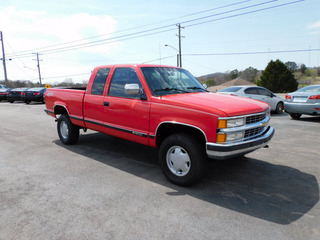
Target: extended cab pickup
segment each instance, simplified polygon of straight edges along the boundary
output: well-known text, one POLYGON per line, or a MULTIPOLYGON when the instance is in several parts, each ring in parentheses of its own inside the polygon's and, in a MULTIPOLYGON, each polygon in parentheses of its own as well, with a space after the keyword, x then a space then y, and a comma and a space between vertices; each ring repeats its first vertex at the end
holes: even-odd
POLYGON ((270 118, 270 106, 265 103, 245 98, 212 93, 207 91, 187 70, 175 67, 156 65, 134 64, 130 65, 112 65, 96 67, 93 71, 85 90, 63 89, 50 88, 45 92, 46 113, 57 118, 57 129, 60 140, 65 144, 73 144, 77 142, 80 129, 90 129, 160 149, 159 150, 159 163, 166 177, 177 185, 189 185, 200 179, 205 171, 208 158, 219 159, 227 159, 242 156, 259 148, 265 147, 274 134, 274 128, 268 125, 270 118))

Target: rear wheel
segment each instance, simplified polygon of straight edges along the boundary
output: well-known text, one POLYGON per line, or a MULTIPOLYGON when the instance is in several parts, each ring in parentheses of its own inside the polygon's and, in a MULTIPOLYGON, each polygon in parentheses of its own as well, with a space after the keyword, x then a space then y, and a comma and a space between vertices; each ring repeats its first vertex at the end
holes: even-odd
POLYGON ((300 118, 302 114, 292 113, 290 113, 291 118, 294 119, 299 119, 300 118))
POLYGON ((67 145, 75 144, 78 141, 79 137, 79 127, 73 124, 70 120, 68 116, 69 115, 64 114, 60 116, 57 123, 57 129, 59 137, 62 142, 67 145))
POLYGON ((183 186, 187 186, 192 184, 200 180, 203 175, 205 170, 205 166, 207 162, 207 157, 205 153, 204 148, 199 142, 199 141, 190 135, 186 134, 175 134, 166 138, 161 145, 159 151, 159 162, 162 170, 167 178, 172 182, 178 185, 183 186))

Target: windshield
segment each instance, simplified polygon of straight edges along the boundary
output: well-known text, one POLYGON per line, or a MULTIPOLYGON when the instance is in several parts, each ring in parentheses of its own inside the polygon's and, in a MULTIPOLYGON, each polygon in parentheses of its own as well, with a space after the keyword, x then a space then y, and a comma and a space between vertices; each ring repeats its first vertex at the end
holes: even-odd
POLYGON ((320 85, 316 85, 312 86, 309 86, 302 88, 296 91, 299 92, 320 92, 320 85))
POLYGON ((161 96, 171 94, 185 93, 198 92, 208 92, 204 88, 189 72, 184 69, 165 67, 142 67, 141 70, 153 95, 157 96, 161 96))
POLYGON ((218 92, 236 92, 240 90, 242 88, 240 87, 230 87, 226 88, 218 92))

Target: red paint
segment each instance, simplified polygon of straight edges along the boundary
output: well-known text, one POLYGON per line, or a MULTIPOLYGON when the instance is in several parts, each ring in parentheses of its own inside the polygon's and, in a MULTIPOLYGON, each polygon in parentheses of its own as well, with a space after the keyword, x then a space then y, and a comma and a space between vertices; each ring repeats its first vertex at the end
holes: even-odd
POLYGON ((200 130, 205 135, 207 142, 215 142, 216 137, 217 123, 219 117, 229 117, 252 114, 266 111, 270 108, 268 104, 245 98, 207 92, 183 93, 167 95, 160 97, 152 95, 147 83, 139 67, 165 67, 158 65, 111 65, 109 66, 101 66, 94 69, 87 85, 87 90, 58 89, 50 88, 45 92, 46 106, 48 114, 55 117, 55 106, 63 107, 68 113, 73 123, 81 127, 91 129, 108 134, 155 147, 156 147, 157 130, 160 125, 167 122, 174 122, 185 125, 191 126, 200 130), (136 72, 140 80, 146 94, 147 100, 116 97, 108 96, 109 86, 114 70, 118 67, 126 67, 133 68, 136 72), (92 95, 91 91, 96 74, 100 68, 111 68, 103 91, 103 95, 92 95), (103 104, 108 102, 109 106, 103 104))

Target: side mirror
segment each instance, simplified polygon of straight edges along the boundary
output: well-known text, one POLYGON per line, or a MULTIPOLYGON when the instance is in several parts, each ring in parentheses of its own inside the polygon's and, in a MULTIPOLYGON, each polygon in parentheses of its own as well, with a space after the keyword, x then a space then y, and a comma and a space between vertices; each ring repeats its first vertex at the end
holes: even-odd
POLYGON ((207 89, 207 84, 203 84, 202 86, 206 89, 207 89))
POLYGON ((124 88, 125 90, 125 94, 130 95, 138 95, 140 93, 140 89, 138 84, 125 84, 124 88))

